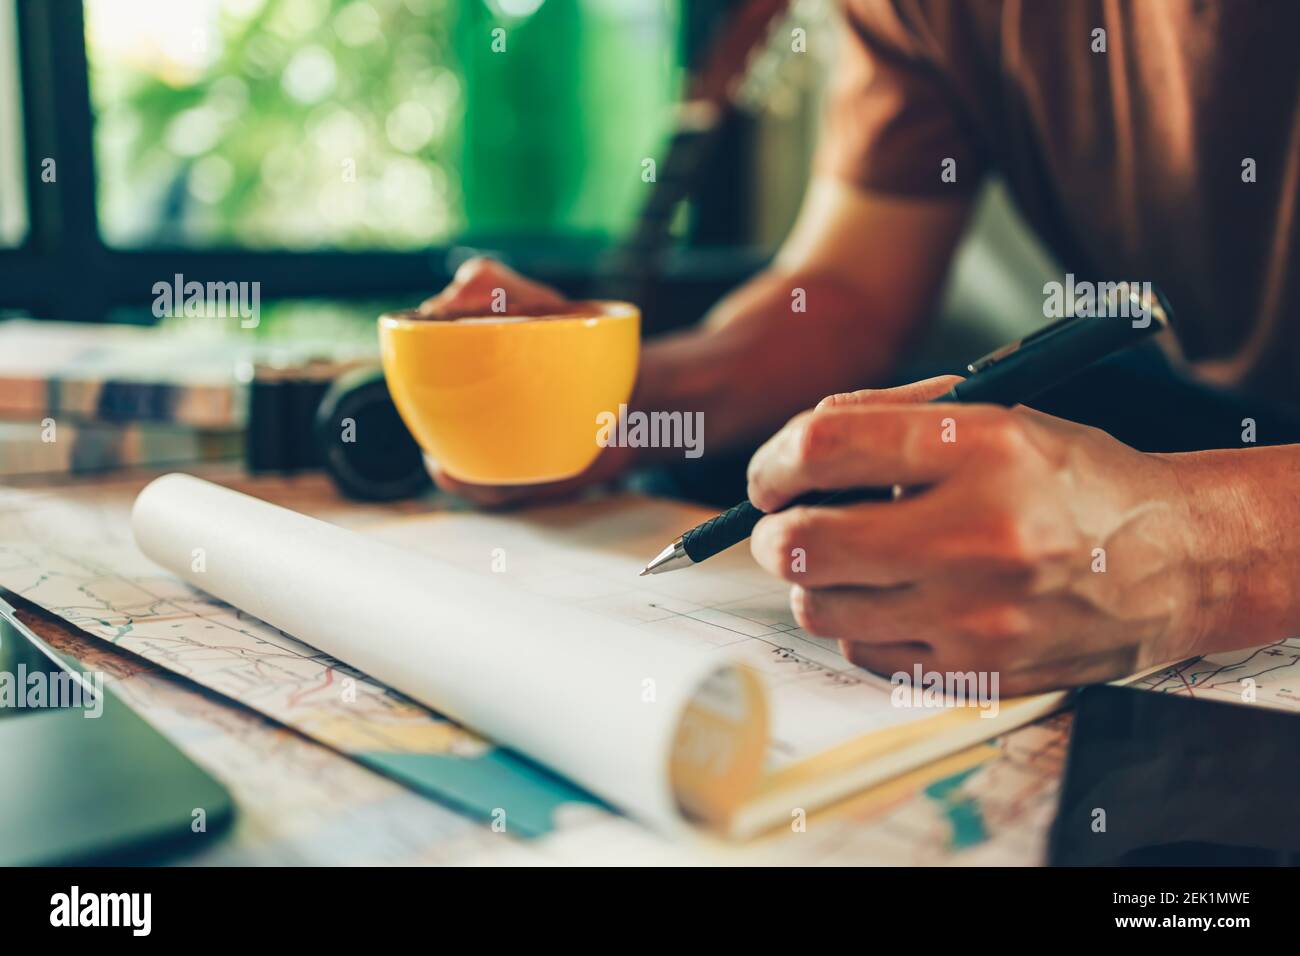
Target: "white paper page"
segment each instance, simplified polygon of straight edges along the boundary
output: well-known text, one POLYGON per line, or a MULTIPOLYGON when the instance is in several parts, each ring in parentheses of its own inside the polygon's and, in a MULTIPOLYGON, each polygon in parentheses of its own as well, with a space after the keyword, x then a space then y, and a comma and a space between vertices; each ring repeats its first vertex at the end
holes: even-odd
POLYGON ((605 617, 507 585, 188 476, 170 474, 151 483, 138 497, 132 517, 136 542, 145 555, 188 582, 337 657, 410 696, 555 769, 632 814, 664 827, 678 824, 678 809, 667 778, 671 745, 686 704, 709 676, 727 665, 726 654, 713 648, 669 643, 605 617), (653 699, 646 700, 646 680, 653 680, 653 699))
POLYGON ((710 511, 669 501, 629 497, 511 513, 447 512, 408 517, 371 527, 366 533, 407 550, 423 553, 476 574, 507 582, 511 587, 600 614, 676 646, 717 648, 760 673, 766 687, 771 724, 769 769, 778 769, 873 731, 940 714, 943 710, 893 707, 889 681, 845 661, 835 642, 808 635, 795 623, 788 603, 789 586, 761 571, 745 542, 699 566, 638 578, 643 565, 678 534, 711 515, 710 511))

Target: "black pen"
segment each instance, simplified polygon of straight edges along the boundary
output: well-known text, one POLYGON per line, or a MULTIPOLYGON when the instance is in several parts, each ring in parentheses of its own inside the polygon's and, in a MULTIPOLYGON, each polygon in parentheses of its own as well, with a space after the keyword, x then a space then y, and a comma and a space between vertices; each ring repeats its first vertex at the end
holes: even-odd
MULTIPOLYGON (((1139 288, 1128 283, 1115 283, 1109 288, 1104 317, 1068 316, 993 352, 968 366, 970 376, 933 402, 996 404, 1009 407, 1029 400, 1050 387, 1067 380, 1099 360, 1140 342, 1168 325, 1170 312, 1166 299, 1148 283, 1139 288), (1142 325, 1132 315, 1143 318, 1142 325)), ((764 513, 746 500, 682 534, 640 571, 641 575, 662 573, 702 562, 749 537, 764 513)), ((869 488, 805 494, 789 505, 847 504, 870 500, 890 500, 895 494, 892 489, 869 488)))

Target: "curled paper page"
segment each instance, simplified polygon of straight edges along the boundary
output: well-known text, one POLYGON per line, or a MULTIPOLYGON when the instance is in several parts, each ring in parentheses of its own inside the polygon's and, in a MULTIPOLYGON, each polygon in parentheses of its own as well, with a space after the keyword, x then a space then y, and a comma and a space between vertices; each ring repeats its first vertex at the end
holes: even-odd
POLYGON ((174 575, 580 784, 618 808, 660 827, 677 826, 685 817, 719 825, 757 788, 767 741, 767 715, 763 693, 753 674, 713 652, 658 640, 628 625, 546 599, 190 476, 173 474, 155 480, 137 497, 131 521, 140 551, 174 575))

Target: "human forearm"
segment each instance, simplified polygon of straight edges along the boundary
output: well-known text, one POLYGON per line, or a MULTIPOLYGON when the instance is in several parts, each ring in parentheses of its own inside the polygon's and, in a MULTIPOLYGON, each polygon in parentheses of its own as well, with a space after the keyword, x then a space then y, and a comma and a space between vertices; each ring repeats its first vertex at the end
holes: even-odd
POLYGON ((642 369, 635 402, 644 410, 678 410, 702 413, 712 450, 764 438, 800 410, 812 406, 826 394, 875 382, 891 371, 906 338, 905 323, 895 316, 875 315, 856 290, 833 277, 791 274, 768 270, 722 301, 699 328, 649 343, 643 352, 642 369), (807 311, 794 311, 796 301, 807 311))
POLYGON ((646 409, 702 411, 712 450, 767 437, 793 414, 814 404, 825 395, 886 380, 909 340, 932 309, 954 246, 969 210, 964 200, 911 200, 865 193, 836 180, 816 179, 810 185, 799 220, 770 268, 721 301, 699 328, 652 343, 645 350, 637 401, 646 409))
POLYGON ((1161 456, 1173 464, 1185 517, 1187 569, 1193 603, 1186 609, 1182 634, 1174 634, 1167 653, 1169 659, 1259 644, 1300 634, 1300 450, 1300 445, 1223 450, 1161 456))

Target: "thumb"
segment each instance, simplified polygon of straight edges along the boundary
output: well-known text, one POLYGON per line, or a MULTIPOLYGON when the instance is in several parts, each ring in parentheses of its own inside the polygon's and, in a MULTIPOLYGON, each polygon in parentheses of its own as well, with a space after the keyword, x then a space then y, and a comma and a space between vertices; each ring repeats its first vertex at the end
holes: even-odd
POLYGON ((851 392, 838 393, 823 398, 815 408, 820 409, 855 405, 878 404, 905 404, 925 402, 944 394, 964 378, 954 375, 943 375, 892 388, 878 389, 864 389, 851 392))

